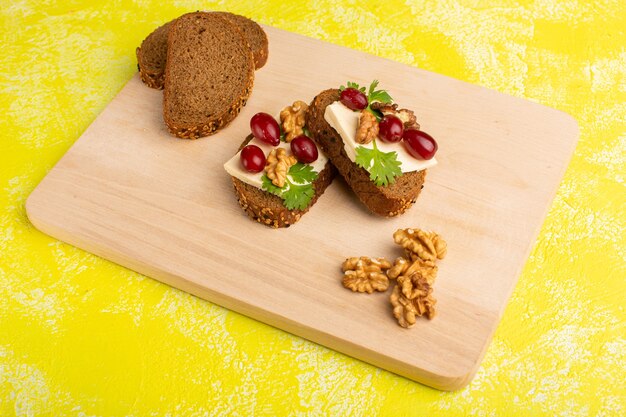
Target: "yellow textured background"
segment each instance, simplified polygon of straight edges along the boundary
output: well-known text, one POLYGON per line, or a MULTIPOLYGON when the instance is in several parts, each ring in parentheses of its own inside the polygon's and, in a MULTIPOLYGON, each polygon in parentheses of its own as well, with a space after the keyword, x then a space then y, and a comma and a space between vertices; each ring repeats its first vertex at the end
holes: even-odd
POLYGON ((626 416, 625 236, 626 220, 626 5, 622 0, 588 1, 376 1, 230 2, 156 1, 16 1, 0 0, 0 416, 146 416, 150 415, 213 416, 319 416, 505 415, 626 416), (454 393, 438 392, 203 301, 50 238, 35 230, 25 217, 24 199, 135 72, 135 47, 157 25, 189 10, 225 9, 253 17, 260 22, 397 60, 558 108, 575 116, 581 127, 580 142, 530 258, 476 378, 468 388, 454 393))

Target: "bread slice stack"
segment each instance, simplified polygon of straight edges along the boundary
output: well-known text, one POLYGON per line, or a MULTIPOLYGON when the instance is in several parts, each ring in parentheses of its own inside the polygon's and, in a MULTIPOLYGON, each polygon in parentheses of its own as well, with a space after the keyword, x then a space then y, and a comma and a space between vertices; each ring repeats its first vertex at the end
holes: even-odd
MULTIPOLYGON (((169 29, 175 19, 157 28, 149 35, 144 40, 141 45, 136 51, 139 73, 143 82, 151 88, 160 89, 164 89, 165 69, 167 58, 169 29)), ((254 59, 255 67, 258 70, 264 66, 268 57, 268 40, 266 35, 262 28, 254 21, 243 16, 227 12, 210 12, 231 21, 242 32, 252 51, 254 59)))
POLYGON ((184 15, 158 28, 145 39, 137 50, 138 67, 142 81, 151 88, 164 88, 163 117, 169 131, 177 137, 193 139, 213 134, 233 120, 247 101, 253 87, 254 71, 265 64, 268 54, 267 37, 259 25, 245 17, 225 12, 196 12, 184 15))

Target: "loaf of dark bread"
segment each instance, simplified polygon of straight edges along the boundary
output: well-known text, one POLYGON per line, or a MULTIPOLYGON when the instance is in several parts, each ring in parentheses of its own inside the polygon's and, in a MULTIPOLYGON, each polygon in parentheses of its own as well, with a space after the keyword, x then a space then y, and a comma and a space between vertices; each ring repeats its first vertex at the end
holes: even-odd
POLYGON ((341 174, 357 196, 369 210, 378 215, 388 217, 400 215, 410 208, 421 192, 426 174, 425 170, 406 173, 396 178, 395 182, 386 186, 376 186, 371 180, 368 172, 351 161, 346 154, 341 136, 324 120, 325 107, 340 99, 340 91, 336 89, 330 89, 322 92, 314 98, 307 111, 307 126, 314 140, 341 174))
POLYGON ((254 77, 254 60, 248 44, 240 30, 228 20, 215 13, 196 12, 181 16, 172 23, 169 29, 163 105, 164 120, 171 133, 179 137, 192 139, 212 134, 226 125, 235 118, 246 103, 252 89, 254 77))
MULTIPOLYGON (((242 181, 235 177, 231 177, 233 182, 234 188, 239 204, 250 218, 260 223, 274 228, 287 227, 297 222, 316 202, 330 184, 335 176, 337 172, 329 160, 323 169, 313 183, 315 193, 306 209, 302 210, 290 210, 285 207, 281 198, 242 181)), ((240 146, 240 151, 254 137, 250 134, 240 146)))
MULTIPOLYGON (((139 72, 142 80, 145 84, 152 88, 163 89, 164 85, 165 70, 167 55, 167 41, 170 24, 174 21, 170 21, 154 30, 151 34, 147 36, 140 46, 136 51, 139 72)), ((268 40, 266 35, 262 28, 256 22, 243 16, 227 12, 212 12, 228 20, 240 29, 249 45, 254 56, 255 70, 264 66, 268 57, 268 40)))

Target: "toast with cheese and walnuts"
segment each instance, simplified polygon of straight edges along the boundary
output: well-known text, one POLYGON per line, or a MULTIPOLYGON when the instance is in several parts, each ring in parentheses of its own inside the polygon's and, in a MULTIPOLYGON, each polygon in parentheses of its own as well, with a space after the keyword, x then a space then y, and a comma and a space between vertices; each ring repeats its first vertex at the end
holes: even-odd
MULTIPOLYGON (((384 217, 391 217, 403 214, 407 210, 414 204, 424 186, 426 169, 409 172, 396 173, 387 184, 378 184, 373 179, 373 174, 348 157, 344 140, 339 132, 329 124, 325 117, 327 107, 339 101, 341 97, 341 89, 328 89, 317 95, 308 107, 307 114, 308 127, 312 137, 346 181, 358 198, 371 212, 384 217)), ((409 112, 412 118, 410 128, 419 129, 412 112, 402 109, 409 112)), ((388 105, 389 111, 397 113, 397 105, 388 105)), ((402 152, 407 152, 403 149, 397 148, 402 152)), ((376 87, 377 81, 372 84, 376 87)), ((397 146, 403 146, 399 142, 397 146)), ((383 145, 379 143, 379 148, 383 145)), ((378 133, 377 129, 374 136, 378 133)))
POLYGON ((305 119, 307 103, 298 100, 291 105, 286 107, 280 112, 280 126, 270 114, 258 113, 251 119, 252 134, 247 137, 241 145, 237 154, 224 164, 225 170, 231 175, 235 193, 239 204, 250 218, 260 223, 274 228, 287 227, 297 222, 316 202, 330 184, 337 173, 335 168, 309 137, 305 119), (262 126, 258 130, 254 126, 262 126))
MULTIPOLYGON (((235 192, 238 202, 241 207, 251 219, 257 222, 273 228, 286 228, 297 222, 317 201, 331 183, 337 172, 329 161, 312 184, 314 194, 309 203, 303 209, 288 209, 285 205, 284 201, 278 196, 246 183, 239 179, 233 176, 232 180, 235 192)), ((241 149, 254 138, 251 134, 241 145, 241 149)))

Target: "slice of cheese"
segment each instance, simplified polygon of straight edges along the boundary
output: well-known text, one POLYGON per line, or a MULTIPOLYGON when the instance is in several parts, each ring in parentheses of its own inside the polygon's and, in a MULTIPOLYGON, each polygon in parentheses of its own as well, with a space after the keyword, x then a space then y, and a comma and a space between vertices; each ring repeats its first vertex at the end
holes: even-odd
MULTIPOLYGON (((324 117, 328 124, 336 130, 343 140, 346 154, 351 161, 355 163, 356 155, 356 147, 361 146, 371 149, 373 148, 373 142, 366 144, 358 144, 355 139, 358 126, 360 113, 352 110, 348 108, 339 101, 337 101, 326 107, 324 117)), ((409 154, 402 142, 392 143, 388 143, 381 140, 376 140, 377 148, 382 152, 396 152, 397 156, 397 160, 401 163, 401 169, 403 173, 423 170, 431 167, 437 164, 435 157, 429 160, 418 159, 409 154)))
MULTIPOLYGON (((237 178, 243 182, 262 189, 262 178, 266 171, 262 171, 258 173, 251 173, 245 170, 241 164, 240 157, 240 152, 239 152, 225 163, 224 166, 225 170, 232 176, 237 178)), ((254 137, 249 143, 249 145, 256 145, 263 151, 266 157, 268 156, 271 150, 279 147, 284 148, 291 154, 290 143, 281 142, 277 147, 268 144, 254 137)), ((328 160, 318 147, 318 159, 309 165, 311 165, 314 171, 320 173, 325 167, 326 163, 328 160)))

